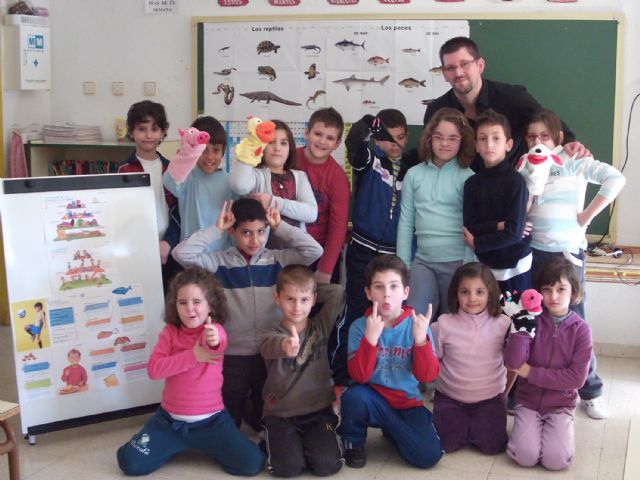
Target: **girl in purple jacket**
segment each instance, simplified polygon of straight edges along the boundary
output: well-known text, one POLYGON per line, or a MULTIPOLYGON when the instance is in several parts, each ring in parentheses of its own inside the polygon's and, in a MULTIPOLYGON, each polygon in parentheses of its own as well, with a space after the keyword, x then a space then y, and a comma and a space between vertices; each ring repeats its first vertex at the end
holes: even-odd
POLYGON ((575 436, 574 421, 578 387, 582 386, 586 378, 592 350, 591 330, 587 323, 568 307, 579 302, 582 294, 580 281, 572 264, 561 256, 548 262, 539 273, 535 281, 535 286, 543 295, 544 312, 537 319, 534 337, 526 332, 511 333, 505 352, 505 365, 519 374, 513 430, 507 446, 507 454, 520 465, 529 467, 541 463, 546 469, 559 470, 572 464, 575 448, 575 436))

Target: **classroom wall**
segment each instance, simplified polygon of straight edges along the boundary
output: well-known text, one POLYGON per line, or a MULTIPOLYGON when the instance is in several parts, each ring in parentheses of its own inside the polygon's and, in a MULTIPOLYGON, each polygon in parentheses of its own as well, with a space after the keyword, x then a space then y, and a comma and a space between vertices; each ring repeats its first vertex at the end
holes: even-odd
MULTIPOLYGON (((298 7, 271 7, 266 0, 250 0, 249 7, 221 8, 215 0, 177 0, 178 13, 174 15, 145 15, 143 0, 57 0, 49 5, 49 0, 37 0, 38 4, 49 6, 51 14, 53 87, 50 93, 18 92, 3 92, 5 139, 5 152, 11 124, 51 121, 71 121, 100 125, 105 140, 115 139, 113 124, 116 116, 125 115, 129 104, 142 99, 142 81, 157 81, 158 94, 153 100, 163 103, 167 109, 171 126, 169 138, 176 138, 177 127, 184 127, 192 121, 192 93, 191 16, 241 16, 318 14, 427 13, 449 12, 463 15, 511 13, 531 18, 548 14, 571 15, 608 14, 624 16, 625 24, 622 89, 620 116, 621 132, 619 150, 622 159, 626 153, 625 139, 631 103, 636 94, 640 93, 640 63, 634 58, 640 35, 632 26, 640 25, 640 6, 638 0, 581 0, 572 4, 556 4, 541 0, 517 0, 506 2, 495 0, 469 0, 457 3, 440 3, 429 0, 412 0, 409 4, 384 5, 375 0, 361 0, 356 6, 331 6, 324 0, 302 0, 298 7), (117 98, 111 95, 111 81, 126 81, 125 95, 117 98), (96 96, 83 96, 82 81, 96 80, 97 92, 96 96)), ((640 224, 637 213, 638 192, 640 188, 640 166, 637 159, 631 158, 625 170, 628 182, 618 202, 617 230, 619 244, 640 245, 640 224)), ((640 333, 634 321, 637 316, 633 307, 622 306, 623 313, 617 316, 614 326, 610 319, 591 318, 596 336, 610 343, 640 345, 640 333)), ((640 153, 640 101, 631 126, 630 152, 640 153)), ((589 304, 599 318, 613 298, 609 295, 597 295, 594 290, 589 304)), ((609 291, 618 292, 617 297, 635 294, 633 287, 615 285, 609 291)), ((558 85, 567 90, 567 95, 571 95, 571 85, 558 85)), ((577 103, 596 100, 576 98, 577 103)), ((0 0, 0 8, 5 7, 8 0, 0 0)))

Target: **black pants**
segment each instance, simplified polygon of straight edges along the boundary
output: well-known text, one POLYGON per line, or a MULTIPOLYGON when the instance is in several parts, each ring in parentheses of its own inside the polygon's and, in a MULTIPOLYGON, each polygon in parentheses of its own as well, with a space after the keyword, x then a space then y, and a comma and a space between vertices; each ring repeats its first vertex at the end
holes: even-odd
POLYGON ((264 424, 267 436, 268 464, 269 471, 276 476, 287 477, 297 476, 302 473, 305 469, 319 476, 327 476, 336 473, 343 465, 342 454, 339 441, 335 431, 338 419, 330 406, 322 410, 304 415, 285 418, 270 416, 264 417, 264 424))
POLYGON ((258 354, 245 356, 233 355, 225 355, 224 361, 222 394, 225 407, 238 428, 243 420, 256 431, 262 430, 261 424, 263 409, 262 391, 267 375, 266 367, 262 356, 258 354))

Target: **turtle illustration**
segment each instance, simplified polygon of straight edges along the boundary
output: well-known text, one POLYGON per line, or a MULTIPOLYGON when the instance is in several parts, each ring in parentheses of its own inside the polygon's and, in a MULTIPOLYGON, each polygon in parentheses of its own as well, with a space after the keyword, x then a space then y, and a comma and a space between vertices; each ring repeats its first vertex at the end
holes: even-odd
POLYGON ((277 50, 281 47, 279 45, 275 45, 273 42, 266 40, 265 41, 261 41, 257 46, 257 52, 258 54, 263 53, 267 53, 273 51, 277 54, 277 50))

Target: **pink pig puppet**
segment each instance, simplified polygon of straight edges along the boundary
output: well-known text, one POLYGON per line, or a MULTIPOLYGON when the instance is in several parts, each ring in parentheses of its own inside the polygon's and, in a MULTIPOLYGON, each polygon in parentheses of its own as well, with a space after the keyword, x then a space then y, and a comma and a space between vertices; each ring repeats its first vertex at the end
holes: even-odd
POLYGON ((179 134, 181 138, 181 145, 175 156, 170 163, 167 170, 171 176, 176 182, 181 183, 185 180, 193 168, 204 151, 209 140, 209 134, 201 131, 193 127, 191 127, 186 130, 178 129, 179 134))
POLYGON ((564 166, 563 160, 543 144, 536 144, 525 154, 520 157, 516 165, 516 169, 525 179, 530 196, 534 196, 542 194, 549 175, 551 165, 554 163, 560 167, 564 166))

